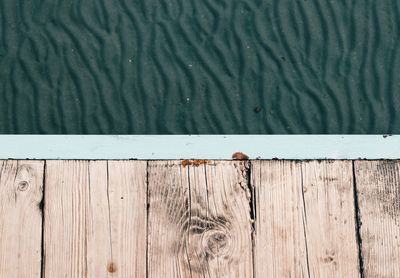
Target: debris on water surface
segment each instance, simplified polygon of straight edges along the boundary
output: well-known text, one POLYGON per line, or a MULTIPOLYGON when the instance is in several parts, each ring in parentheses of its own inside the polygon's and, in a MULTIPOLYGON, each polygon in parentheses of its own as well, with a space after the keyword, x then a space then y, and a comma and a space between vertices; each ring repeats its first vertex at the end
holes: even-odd
POLYGON ((257 113, 261 112, 262 108, 260 107, 255 107, 254 110, 255 113, 257 113))

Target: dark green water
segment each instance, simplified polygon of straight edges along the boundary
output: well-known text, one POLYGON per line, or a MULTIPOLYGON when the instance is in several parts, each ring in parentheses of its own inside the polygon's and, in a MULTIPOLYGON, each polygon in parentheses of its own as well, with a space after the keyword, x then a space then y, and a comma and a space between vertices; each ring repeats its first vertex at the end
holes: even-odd
POLYGON ((315 133, 400 133, 400 1, 374 0, 128 0, 0 0, 0 133, 70 133, 95 134, 118 133, 128 134, 239 133, 270 134, 315 133))

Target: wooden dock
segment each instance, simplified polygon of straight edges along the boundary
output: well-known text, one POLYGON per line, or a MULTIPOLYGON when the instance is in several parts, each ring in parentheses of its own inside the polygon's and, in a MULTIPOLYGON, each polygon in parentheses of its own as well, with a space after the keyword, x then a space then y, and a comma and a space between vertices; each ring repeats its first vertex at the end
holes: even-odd
POLYGON ((400 161, 283 161, 279 160, 251 161, 207 161, 203 160, 165 161, 141 161, 129 160, 117 161, 31 160, 27 161, 5 160, 0 162, 0 277, 226 277, 400 277, 400 161))

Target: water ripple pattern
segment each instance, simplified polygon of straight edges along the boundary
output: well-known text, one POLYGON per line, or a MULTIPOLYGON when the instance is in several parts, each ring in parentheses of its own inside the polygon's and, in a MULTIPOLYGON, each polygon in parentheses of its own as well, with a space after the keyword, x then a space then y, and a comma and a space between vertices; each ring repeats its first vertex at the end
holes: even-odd
POLYGON ((135 134, 240 134, 249 133, 260 134, 359 133, 400 133, 400 1, 387 0, 169 0, 1 0, 0 5, 0 133, 39 134, 108 134, 112 133, 135 134))

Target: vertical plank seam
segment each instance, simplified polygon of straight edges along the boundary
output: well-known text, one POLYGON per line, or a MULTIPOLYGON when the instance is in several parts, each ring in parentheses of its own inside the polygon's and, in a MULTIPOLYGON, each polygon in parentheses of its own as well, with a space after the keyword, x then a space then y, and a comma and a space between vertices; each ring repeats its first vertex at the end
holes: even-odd
POLYGON ((147 159, 146 164, 146 183, 145 181, 146 187, 146 278, 150 277, 149 276, 149 215, 150 209, 149 182, 149 162, 147 159))
POLYGON ((244 165, 246 175, 246 179, 247 185, 250 195, 249 199, 250 217, 252 231, 255 231, 255 225, 256 211, 255 204, 256 202, 255 197, 256 199, 254 187, 252 184, 251 179, 251 169, 252 165, 250 160, 248 163, 249 163, 247 167, 244 165))
POLYGON ((250 213, 251 233, 251 243, 252 249, 251 247, 252 259, 252 272, 253 278, 256 277, 255 272, 255 237, 256 227, 255 223, 256 219, 256 201, 255 188, 252 183, 252 169, 253 165, 251 161, 248 162, 248 166, 247 170, 245 167, 246 172, 247 171, 246 175, 248 188, 250 193, 249 205, 250 209, 250 213))
POLYGON ((307 221, 306 206, 304 192, 304 187, 303 168, 303 163, 300 164, 301 184, 301 190, 303 206, 303 216, 302 214, 303 230, 305 243, 306 261, 306 262, 308 277, 311 277, 310 272, 309 259, 308 246, 307 233, 306 229, 307 221))
POLYGON ((39 208, 41 212, 42 219, 41 232, 41 266, 40 277, 43 278, 45 277, 45 245, 44 247, 45 241, 45 234, 44 236, 45 230, 45 213, 44 209, 45 205, 45 197, 46 177, 46 160, 44 160, 43 170, 42 185, 42 199, 39 204, 39 208))
POLYGON ((364 261, 362 251, 362 244, 361 227, 362 223, 361 218, 361 214, 359 204, 357 188, 357 184, 355 166, 355 162, 356 161, 352 160, 352 164, 353 184, 354 200, 355 222, 355 226, 356 240, 358 251, 358 264, 360 275, 361 278, 365 277, 364 276, 364 261))

